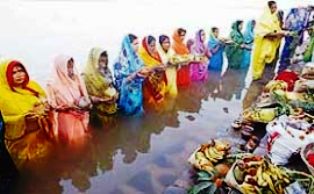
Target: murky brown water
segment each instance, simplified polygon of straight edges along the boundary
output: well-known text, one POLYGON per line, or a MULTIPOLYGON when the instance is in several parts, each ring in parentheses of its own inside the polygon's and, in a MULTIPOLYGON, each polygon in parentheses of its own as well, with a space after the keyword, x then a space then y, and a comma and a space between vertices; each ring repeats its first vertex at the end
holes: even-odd
POLYGON ((181 90, 176 101, 168 101, 165 109, 159 113, 147 113, 139 118, 118 116, 110 121, 110 125, 101 126, 102 122, 98 122, 98 127, 94 127, 85 143, 77 147, 58 145, 49 158, 29 164, 21 172, 21 176, 16 193, 21 194, 74 194, 78 193, 99 194, 125 194, 142 193, 157 194, 162 193, 165 188, 170 185, 188 168, 187 159, 189 155, 198 145, 216 137, 234 138, 227 133, 227 129, 231 122, 242 111, 242 99, 248 100, 252 97, 245 98, 245 79, 247 75, 247 70, 228 70, 220 77, 221 72, 210 72, 210 78, 207 83, 195 83, 187 89, 181 90))

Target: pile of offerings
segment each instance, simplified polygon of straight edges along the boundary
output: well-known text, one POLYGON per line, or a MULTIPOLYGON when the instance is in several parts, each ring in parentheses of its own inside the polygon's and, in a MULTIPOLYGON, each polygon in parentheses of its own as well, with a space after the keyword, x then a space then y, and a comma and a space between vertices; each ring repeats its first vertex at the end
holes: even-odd
POLYGON ((268 82, 264 88, 263 92, 252 106, 243 111, 242 116, 231 125, 236 130, 240 130, 243 139, 247 141, 242 150, 248 152, 253 152, 260 142, 258 137, 254 135, 258 128, 259 132, 266 130, 266 136, 268 140, 268 147, 267 151, 269 156, 274 164, 283 165, 287 164, 292 155, 300 152, 301 148, 314 141, 313 127, 314 109, 314 63, 307 63, 300 72, 300 75, 290 70, 286 70, 280 73, 272 80, 268 82))
POLYGON ((280 73, 272 80, 267 83, 262 93, 254 104, 243 111, 239 119, 232 123, 232 128, 240 133, 242 138, 247 143, 239 147, 241 150, 231 151, 231 146, 227 143, 221 140, 212 140, 210 143, 202 145, 190 156, 189 162, 197 172, 194 178, 194 184, 187 193, 192 194, 215 193, 213 194, 228 193, 261 194, 299 194, 314 193, 314 92, 314 63, 307 63, 299 73, 290 70, 286 70, 280 73), (260 144, 260 140, 263 136, 266 154, 262 156, 253 155, 254 150, 260 144), (291 158, 302 156, 302 160, 298 160, 299 164, 294 167, 291 158), (304 172, 290 170, 296 167, 304 172), (305 169, 299 163, 303 161, 305 169), (307 174, 309 171, 312 175, 307 174))
POLYGON ((215 146, 208 146, 209 144, 203 145, 192 154, 189 161, 197 172, 193 178, 194 184, 188 191, 189 194, 215 194, 232 193, 255 194, 299 194, 314 193, 314 177, 305 173, 297 171, 293 171, 286 168, 274 165, 267 157, 263 157, 247 153, 230 154, 229 152, 224 152, 224 155, 217 157, 217 153, 213 154, 215 160, 211 159, 211 155, 206 156, 206 150, 215 149, 215 146))
MULTIPOLYGON (((192 165, 197 169, 205 171, 209 173, 213 172, 213 171, 217 170, 216 165, 217 164, 224 160, 229 153, 230 151, 230 146, 228 143, 218 140, 213 140, 209 143, 201 145, 201 147, 196 149, 195 151, 190 157, 188 161, 192 165)), ((228 171, 227 169, 223 172, 228 171)), ((217 167, 220 168, 220 166, 217 167)))
POLYGON ((282 194, 309 193, 313 193, 313 177, 304 173, 290 170, 285 168, 276 166, 271 163, 268 159, 259 156, 251 155, 247 155, 236 161, 226 176, 225 181, 229 186, 236 189, 242 193, 247 194, 282 194))

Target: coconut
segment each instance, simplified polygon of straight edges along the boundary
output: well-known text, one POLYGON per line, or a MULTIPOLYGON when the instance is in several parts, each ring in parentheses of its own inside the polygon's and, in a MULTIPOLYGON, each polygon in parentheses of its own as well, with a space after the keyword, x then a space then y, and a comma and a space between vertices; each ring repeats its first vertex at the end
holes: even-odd
POLYGON ((219 177, 225 177, 227 174, 230 168, 228 165, 224 164, 219 164, 215 166, 215 170, 217 171, 219 177))
POLYGON ((81 97, 78 102, 78 106, 81 108, 87 108, 89 105, 89 103, 85 97, 81 97))

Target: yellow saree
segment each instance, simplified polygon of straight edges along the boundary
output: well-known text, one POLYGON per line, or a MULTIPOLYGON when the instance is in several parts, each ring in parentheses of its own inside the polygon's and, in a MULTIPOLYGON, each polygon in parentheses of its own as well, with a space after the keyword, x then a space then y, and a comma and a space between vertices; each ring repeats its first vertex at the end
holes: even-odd
MULTIPOLYGON (((145 79, 143 87, 143 91, 144 103, 146 103, 149 105, 157 105, 161 102, 163 101, 166 91, 166 77, 164 72, 155 71, 152 73, 145 79)), ((140 57, 144 63, 146 67, 152 68, 160 66, 162 66, 162 62, 158 52, 154 53, 149 53, 147 47, 148 47, 147 42, 145 37, 141 45, 138 52, 140 57)))
POLYGON ((22 160, 38 158, 46 154, 48 151, 49 142, 47 140, 46 132, 49 133, 51 128, 47 113, 45 110, 45 105, 42 100, 46 97, 44 90, 34 81, 28 81, 26 87, 22 88, 14 87, 10 86, 7 76, 8 67, 13 62, 9 60, 2 60, 0 63, 0 109, 2 113, 7 130, 5 136, 7 146, 10 153, 14 159, 22 160), (31 120, 25 119, 28 114, 32 114, 35 118, 31 120), (33 91, 37 94, 35 96, 33 91))
POLYGON ((266 38, 265 36, 270 33, 279 32, 281 31, 279 20, 277 16, 277 12, 272 14, 269 8, 267 8, 262 16, 256 25, 254 43, 252 56, 253 74, 253 79, 256 80, 261 78, 262 77, 266 62, 267 63, 272 63, 276 56, 277 50, 280 44, 280 38, 266 38))
POLYGON ((174 51, 171 49, 166 53, 161 47, 160 45, 158 48, 158 49, 160 56, 162 60, 163 64, 167 65, 167 64, 171 63, 173 65, 167 66, 166 71, 167 82, 166 93, 171 97, 176 97, 178 93, 177 84, 176 82, 177 78, 177 68, 175 64, 173 64, 173 59, 175 55, 174 51))
POLYGON ((95 105, 97 110, 101 112, 101 113, 112 114, 116 113, 117 109, 117 104, 116 102, 118 94, 116 90, 113 85, 113 81, 111 73, 109 69, 106 71, 104 75, 99 71, 99 60, 101 53, 105 51, 99 48, 93 48, 90 52, 84 73, 84 79, 87 89, 88 94, 91 96, 97 97, 106 100, 106 101, 95 105))

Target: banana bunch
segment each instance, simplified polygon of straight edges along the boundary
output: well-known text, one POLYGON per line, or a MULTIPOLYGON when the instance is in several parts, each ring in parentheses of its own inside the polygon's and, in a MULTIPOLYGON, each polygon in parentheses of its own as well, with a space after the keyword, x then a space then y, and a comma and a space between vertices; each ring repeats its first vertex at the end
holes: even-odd
POLYGON ((284 192, 284 188, 291 183, 290 178, 288 174, 283 170, 271 164, 267 161, 264 161, 264 164, 257 169, 256 178, 257 176, 257 183, 259 187, 267 187, 274 193, 283 194, 284 192))
POLYGON ((240 187, 243 194, 255 194, 260 193, 258 188, 257 187, 245 182, 240 186, 240 187))
POLYGON ((287 91, 288 87, 288 84, 285 82, 281 80, 270 80, 272 81, 268 82, 264 88, 264 92, 268 93, 279 90, 287 91))
POLYGON ((243 111, 245 112, 242 113, 244 120, 254 122, 268 123, 274 120, 276 117, 278 113, 278 108, 249 108, 243 111))
POLYGON ((273 165, 263 158, 259 160, 248 160, 247 157, 245 162, 243 159, 238 162, 239 167, 245 172, 245 176, 244 180, 240 186, 241 191, 245 194, 265 193, 267 191, 271 193, 284 194, 284 190, 286 186, 288 186, 291 182, 289 175, 285 171, 278 167, 273 165))
POLYGON ((216 140, 214 140, 209 144, 203 144, 199 150, 195 153, 193 162, 190 161, 197 169, 204 170, 208 172, 212 172, 213 171, 215 167, 213 166, 216 164, 223 159, 224 159, 230 149, 230 145, 224 142, 216 140))

